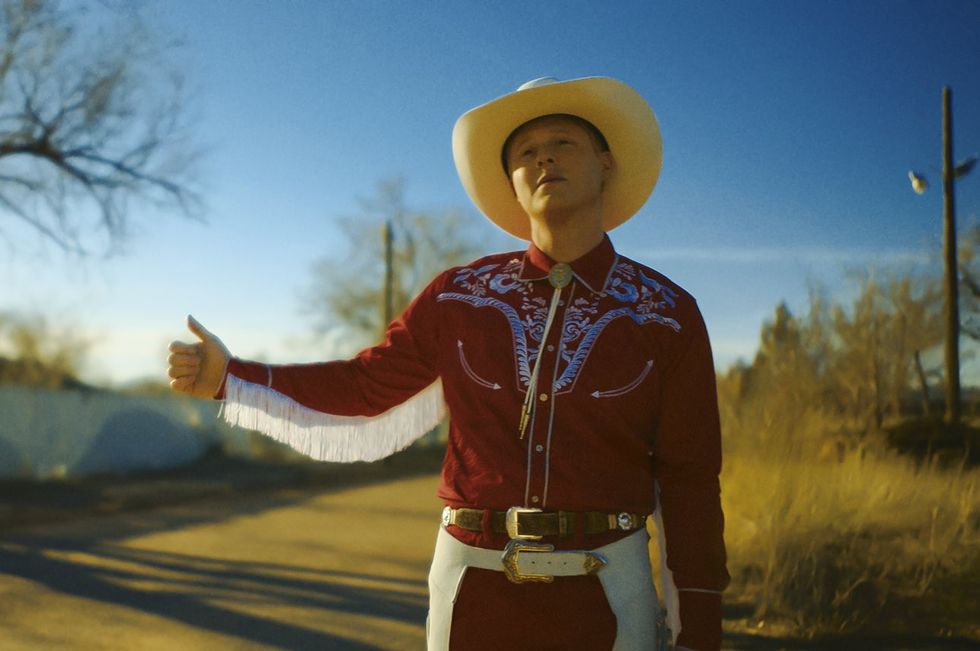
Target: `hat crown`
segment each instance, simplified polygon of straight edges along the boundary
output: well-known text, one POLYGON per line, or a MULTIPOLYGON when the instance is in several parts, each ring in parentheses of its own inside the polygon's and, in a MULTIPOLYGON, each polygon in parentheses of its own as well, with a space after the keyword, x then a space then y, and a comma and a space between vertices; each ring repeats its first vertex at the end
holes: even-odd
POLYGON ((518 87, 517 91, 521 91, 529 89, 553 84, 560 83, 560 80, 554 77, 541 77, 526 82, 518 87))

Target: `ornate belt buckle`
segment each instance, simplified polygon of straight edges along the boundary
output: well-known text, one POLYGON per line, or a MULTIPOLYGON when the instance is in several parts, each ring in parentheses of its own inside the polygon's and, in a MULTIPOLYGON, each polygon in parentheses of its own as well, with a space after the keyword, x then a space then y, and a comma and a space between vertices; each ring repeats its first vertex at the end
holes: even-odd
POLYGON ((505 518, 505 526, 507 534, 513 540, 539 540, 543 537, 539 535, 525 534, 520 533, 519 515, 525 513, 541 513, 541 509, 536 508, 512 507, 506 511, 505 518))
POLYGON ((543 582, 553 582, 554 576, 530 573, 526 574, 521 573, 518 565, 519 555, 524 552, 535 553, 544 553, 554 551, 554 546, 549 544, 537 543, 519 539, 512 539, 506 546, 502 558, 502 562, 505 574, 512 583, 543 582))

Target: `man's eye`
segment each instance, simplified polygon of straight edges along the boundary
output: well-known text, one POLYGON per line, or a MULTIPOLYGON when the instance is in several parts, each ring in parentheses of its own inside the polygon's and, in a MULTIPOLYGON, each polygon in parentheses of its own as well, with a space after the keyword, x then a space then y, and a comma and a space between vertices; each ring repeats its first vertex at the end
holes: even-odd
POLYGON ((528 148, 530 149, 526 149, 521 152, 521 156, 527 157, 533 155, 534 151, 535 150, 528 148))

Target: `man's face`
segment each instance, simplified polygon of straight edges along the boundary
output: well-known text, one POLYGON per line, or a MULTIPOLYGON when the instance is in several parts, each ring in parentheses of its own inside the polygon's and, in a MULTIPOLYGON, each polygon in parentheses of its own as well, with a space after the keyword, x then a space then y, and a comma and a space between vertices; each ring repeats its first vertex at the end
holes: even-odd
POLYGON ((547 116, 529 122, 518 129, 510 140, 505 156, 511 183, 517 199, 531 219, 559 219, 583 213, 594 213, 601 224, 600 199, 604 182, 612 170, 612 157, 608 151, 602 151, 587 129, 574 120, 558 116, 547 116))

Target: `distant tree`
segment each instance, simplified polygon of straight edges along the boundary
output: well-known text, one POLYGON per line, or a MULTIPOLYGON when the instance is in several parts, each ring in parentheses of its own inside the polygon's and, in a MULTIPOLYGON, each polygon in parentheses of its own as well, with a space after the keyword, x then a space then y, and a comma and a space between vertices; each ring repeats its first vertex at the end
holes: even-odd
POLYGON ((169 46, 158 46, 131 4, 64 2, 57 0, 0 0, 0 233, 13 217, 69 252, 89 251, 88 239, 97 233, 111 248, 123 241, 133 199, 195 216, 200 210, 200 197, 194 189, 194 153, 188 142, 184 121, 184 96, 180 76, 170 71, 162 56, 169 46))
POLYGON ((0 384, 12 384, 58 388, 81 388, 85 386, 79 379, 79 370, 91 344, 70 327, 57 330, 41 315, 28 316, 9 313, 0 313, 0 384))
MULTIPOLYGON (((763 451, 767 454, 798 454, 814 446, 812 421, 821 419, 825 408, 825 398, 822 393, 823 343, 818 337, 820 330, 811 323, 812 319, 801 319, 793 315, 786 303, 780 303, 775 310, 772 319, 765 321, 761 329, 759 349, 751 365, 737 365, 719 378, 719 401, 727 440, 725 448, 763 451)), ((811 302, 818 303, 819 299, 815 294, 811 302)))
POLYGON ((815 391, 817 382, 817 362, 808 347, 808 334, 805 323, 794 317, 785 303, 781 303, 777 306, 773 319, 764 323, 760 335, 760 345, 754 365, 757 373, 764 376, 767 384, 776 385, 783 384, 790 395, 790 399, 797 404, 801 404, 810 399, 815 391))
POLYGON ((941 312, 941 287, 935 278, 908 273, 879 276, 868 274, 858 278, 857 294, 851 303, 827 302, 819 292, 812 292, 808 314, 798 318, 782 302, 761 328, 759 350, 751 365, 739 364, 719 377, 719 399, 729 450, 740 447, 812 454, 830 437, 851 446, 863 445, 868 434, 881 432, 887 415, 902 417, 910 415, 905 399, 918 393, 928 409, 928 377, 935 369, 927 369, 923 356, 936 350, 942 341, 941 312))
POLYGON ((474 231, 479 223, 451 209, 440 213, 412 210, 405 205, 403 180, 394 179, 378 182, 376 196, 361 202, 362 214, 338 221, 347 242, 347 255, 342 258, 324 258, 316 263, 312 285, 304 298, 304 308, 313 318, 318 335, 333 331, 343 332, 349 352, 378 341, 387 324, 383 322, 384 307, 385 249, 383 231, 386 221, 392 228, 392 313, 395 317, 402 312, 418 292, 436 275, 448 267, 470 261, 485 251, 485 243, 474 231))
POLYGON ((850 416, 861 434, 882 429, 886 414, 900 415, 903 396, 909 394, 917 377, 919 387, 928 400, 928 390, 921 355, 942 343, 941 308, 941 286, 932 278, 901 274, 885 275, 880 279, 869 273, 859 285, 859 293, 848 310, 840 305, 834 306, 832 319, 835 341, 831 372, 842 412, 850 416))
MULTIPOLYGON (((887 297, 893 322, 893 354, 899 362, 893 365, 894 376, 891 381, 892 393, 890 401, 891 413, 896 416, 901 412, 901 393, 910 384, 909 373, 913 372, 919 392, 924 416, 931 416, 928 378, 930 374, 923 360, 923 355, 939 346, 943 340, 942 309, 942 291, 940 283, 935 278, 906 275, 890 278, 887 288, 887 297)), ((939 374, 938 369, 934 369, 932 374, 939 374)))
POLYGON ((967 228, 965 233, 960 236, 959 265, 959 270, 961 289, 961 302, 960 309, 961 331, 964 335, 980 342, 980 224, 973 222, 967 228))
POLYGON ((833 306, 832 313, 833 333, 836 339, 835 353, 832 361, 831 372, 837 386, 838 401, 842 412, 851 418, 862 434, 879 429, 883 421, 883 396, 885 392, 883 384, 888 375, 886 368, 885 317, 880 285, 871 275, 862 285, 861 291, 849 309, 839 304, 833 306))

